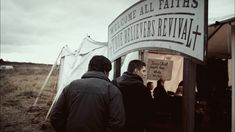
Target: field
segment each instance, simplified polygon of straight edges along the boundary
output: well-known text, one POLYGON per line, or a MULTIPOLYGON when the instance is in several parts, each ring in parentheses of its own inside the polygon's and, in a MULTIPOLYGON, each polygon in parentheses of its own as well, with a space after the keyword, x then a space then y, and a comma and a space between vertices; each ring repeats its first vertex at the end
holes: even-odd
POLYGON ((48 120, 44 120, 49 109, 56 91, 56 85, 58 73, 58 68, 54 70, 52 74, 36 105, 33 108, 33 104, 52 66, 50 65, 37 64, 25 63, 10 63, 15 68, 8 70, 0 70, 0 99, 1 97, 0 104, 0 131, 3 132, 54 132, 48 120))

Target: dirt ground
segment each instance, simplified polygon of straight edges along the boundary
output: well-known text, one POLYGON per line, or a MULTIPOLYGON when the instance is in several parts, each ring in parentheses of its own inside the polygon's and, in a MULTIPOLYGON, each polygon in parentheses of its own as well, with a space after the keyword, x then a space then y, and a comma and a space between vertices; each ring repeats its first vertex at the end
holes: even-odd
POLYGON ((33 104, 52 66, 50 65, 23 64, 14 64, 14 69, 8 70, 0 70, 0 131, 3 132, 53 132, 52 126, 50 125, 49 121, 45 119, 55 94, 56 85, 58 73, 58 69, 55 69, 48 82, 40 97, 39 98, 38 102, 34 108, 33 104))

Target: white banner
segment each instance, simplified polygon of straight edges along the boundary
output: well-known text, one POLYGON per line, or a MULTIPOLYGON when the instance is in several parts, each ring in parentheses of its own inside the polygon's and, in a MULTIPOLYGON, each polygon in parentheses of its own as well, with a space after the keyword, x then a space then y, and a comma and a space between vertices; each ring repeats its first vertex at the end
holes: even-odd
POLYGON ((204 0, 144 0, 146 1, 141 1, 135 4, 125 11, 118 17, 109 25, 108 33, 109 37, 108 42, 109 52, 108 50, 108 55, 111 60, 114 60, 123 55, 129 52, 138 50, 143 49, 154 49, 152 48, 168 49, 172 51, 176 51, 190 56, 195 58, 201 61, 204 61, 205 46, 204 45, 206 36, 205 31, 207 24, 205 18, 207 18, 205 11, 206 5, 204 0))

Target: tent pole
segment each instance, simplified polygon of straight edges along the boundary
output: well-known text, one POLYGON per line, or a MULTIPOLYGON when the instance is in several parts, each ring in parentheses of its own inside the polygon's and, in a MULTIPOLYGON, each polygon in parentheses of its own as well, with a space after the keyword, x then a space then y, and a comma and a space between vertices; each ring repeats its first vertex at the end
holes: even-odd
POLYGON ((192 60, 188 58, 184 58, 184 63, 183 70, 184 68, 183 75, 183 111, 184 114, 183 119, 183 132, 194 132, 195 124, 195 114, 194 116, 195 110, 195 94, 196 76, 196 65, 192 60))
MULTIPOLYGON (((48 117, 52 108, 52 107, 50 107, 48 112, 47 113, 45 120, 47 120, 48 117)), ((55 85, 54 86, 54 90, 57 91, 57 84, 58 80, 57 78, 55 85)), ((51 96, 53 96, 50 98, 55 99, 53 98, 54 94, 53 92, 51 96)), ((53 106, 54 102, 55 101, 53 101, 51 106, 53 106)))
MULTIPOLYGON (((56 101, 55 98, 56 98, 56 94, 51 105, 49 109, 45 118, 45 120, 47 120, 54 105, 56 101)), ((61 57, 60 61, 59 70, 60 71, 61 69, 62 59, 65 57, 61 57)), ((58 91, 59 83, 58 82, 56 88, 57 86, 56 91, 57 93, 58 91)), ((59 75, 57 81, 60 79, 60 72, 59 75)))
POLYGON ((235 25, 231 25, 231 46, 232 58, 231 56, 232 60, 232 132, 235 132, 235 25))
POLYGON ((57 58, 50 71, 42 86, 35 101, 34 102, 33 106, 37 106, 36 105, 40 96, 46 85, 48 81, 50 76, 51 76, 52 72, 57 64, 57 60, 58 60, 64 48, 63 47, 59 54, 57 58))

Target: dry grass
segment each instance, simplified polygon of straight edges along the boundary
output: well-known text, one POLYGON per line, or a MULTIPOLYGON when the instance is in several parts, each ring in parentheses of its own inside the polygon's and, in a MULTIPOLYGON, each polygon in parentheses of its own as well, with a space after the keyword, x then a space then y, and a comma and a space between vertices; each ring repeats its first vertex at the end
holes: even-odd
POLYGON ((50 70, 51 66, 45 65, 14 65, 14 70, 0 70, 0 98, 1 96, 0 105, 0 131, 3 132, 54 132, 49 122, 45 120, 46 115, 51 104, 53 97, 55 93, 55 88, 57 77, 57 70, 54 71, 47 84, 39 99, 36 107, 32 107, 33 104, 50 70))

